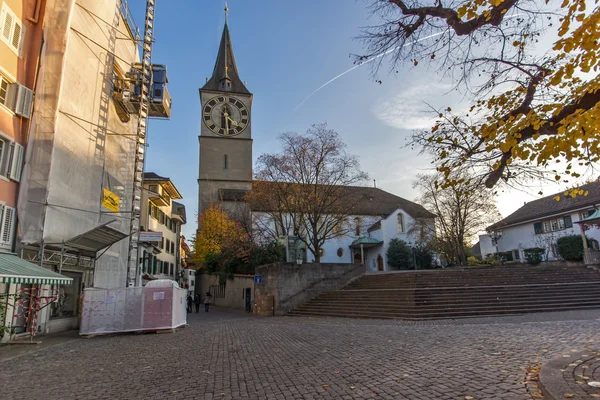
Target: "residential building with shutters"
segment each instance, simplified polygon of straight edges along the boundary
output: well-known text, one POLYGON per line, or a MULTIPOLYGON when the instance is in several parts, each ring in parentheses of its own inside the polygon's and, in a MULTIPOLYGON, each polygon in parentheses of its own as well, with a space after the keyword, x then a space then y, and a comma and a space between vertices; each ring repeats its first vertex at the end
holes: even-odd
POLYGON ((136 279, 142 284, 155 279, 170 279, 181 283, 183 275, 183 265, 181 251, 182 225, 186 224, 186 215, 184 205, 175 201, 183 198, 173 183, 169 178, 160 176, 152 172, 146 172, 143 177, 142 206, 140 225, 141 232, 159 232, 163 235, 160 241, 145 242, 140 239, 139 266, 136 279))
MULTIPOLYGON (((548 261, 559 259, 557 240, 561 237, 571 235, 580 235, 581 231, 578 222, 588 217, 600 206, 600 182, 594 182, 580 187, 588 195, 579 195, 572 197, 564 192, 555 194, 527 203, 509 216, 487 228, 488 235, 479 235, 481 254, 484 258, 489 254, 499 253, 505 261, 516 261, 525 262, 525 250, 529 248, 545 248, 544 258, 548 261)), ((591 241, 591 246, 597 249, 600 238, 600 230, 597 225, 592 225, 586 230, 586 235, 591 241)))
POLYGON ((32 111, 33 87, 37 70, 41 40, 41 13, 36 0, 0 0, 0 251, 14 251, 17 222, 17 196, 22 173, 25 149, 32 111))

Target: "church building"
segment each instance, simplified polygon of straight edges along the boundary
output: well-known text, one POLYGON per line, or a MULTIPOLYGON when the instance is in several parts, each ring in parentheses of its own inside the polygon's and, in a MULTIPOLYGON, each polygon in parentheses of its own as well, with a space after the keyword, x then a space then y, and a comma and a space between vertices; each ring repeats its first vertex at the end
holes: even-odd
MULTIPOLYGON (((224 210, 231 212, 250 208, 244 201, 245 194, 252 189, 252 124, 251 113, 253 96, 240 78, 234 55, 228 24, 226 20, 213 73, 200 90, 201 112, 201 129, 199 138, 200 154, 198 183, 199 187, 198 208, 199 216, 211 203, 219 203, 224 210)), ((391 239, 397 238, 413 244, 418 240, 413 228, 417 220, 424 220, 433 225, 435 216, 420 205, 374 187, 347 187, 351 191, 359 192, 364 201, 356 206, 356 215, 350 216, 348 223, 352 227, 346 234, 327 241, 320 250, 321 262, 332 263, 364 263, 371 271, 386 271, 390 269, 386 261, 386 253, 391 239)), ((254 219, 268 218, 272 210, 258 208, 250 210, 254 219)), ((311 261, 316 257, 309 252, 302 257, 304 262, 311 261)))

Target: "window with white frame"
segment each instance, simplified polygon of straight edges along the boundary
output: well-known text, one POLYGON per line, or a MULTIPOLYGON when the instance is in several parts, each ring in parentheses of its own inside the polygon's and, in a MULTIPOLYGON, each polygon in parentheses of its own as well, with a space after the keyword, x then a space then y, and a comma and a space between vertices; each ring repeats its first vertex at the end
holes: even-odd
POLYGON ((0 74, 0 105, 4 106, 14 112, 15 98, 15 92, 17 88, 16 84, 6 77, 0 74))
POLYGON ((0 176, 19 182, 21 177, 22 167, 24 155, 24 147, 14 141, 9 137, 0 132, 0 176))
POLYGON ((31 119, 33 103, 33 92, 32 90, 17 82, 0 74, 0 104, 16 114, 25 118, 31 119))
POLYGON ((11 250, 16 225, 15 221, 16 217, 16 209, 9 207, 4 204, 0 204, 0 248, 11 250))
POLYGON ((398 213, 397 218, 397 229, 398 233, 404 233, 405 231, 404 216, 402 213, 398 213))
POLYGON ((0 74, 0 104, 2 104, 10 108, 12 108, 8 105, 9 95, 9 86, 10 84, 7 79, 3 77, 0 74))
POLYGON ((563 230, 573 227, 572 219, 570 215, 567 215, 562 217, 556 218, 549 220, 534 223, 534 230, 536 234, 549 233, 563 230))
POLYGON ((25 27, 12 10, 8 6, 6 2, 4 2, 0 14, 0 39, 5 42, 8 47, 17 55, 21 58, 22 53, 23 43, 25 35, 25 27))

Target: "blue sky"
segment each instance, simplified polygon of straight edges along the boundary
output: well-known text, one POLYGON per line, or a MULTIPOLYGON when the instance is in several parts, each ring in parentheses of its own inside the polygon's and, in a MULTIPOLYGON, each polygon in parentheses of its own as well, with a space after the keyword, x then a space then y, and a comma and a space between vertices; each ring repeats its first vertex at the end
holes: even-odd
MULTIPOLYGON (((461 98, 450 92, 451 85, 424 67, 405 66, 392 76, 385 64, 379 75, 384 84, 375 83, 368 65, 358 68, 327 86, 313 96, 296 111, 293 110, 312 92, 324 83, 353 66, 350 54, 362 52, 362 44, 355 39, 363 26, 377 24, 366 8, 367 1, 332 0, 274 1, 229 0, 229 25, 239 74, 254 95, 252 113, 253 159, 264 153, 276 151, 278 134, 289 131, 304 132, 311 124, 326 122, 341 135, 351 153, 360 156, 362 167, 381 188, 411 200, 418 194, 411 187, 416 174, 427 171, 430 166, 426 158, 404 147, 413 129, 430 127, 427 103, 437 106, 454 105, 461 98)), ((172 117, 169 121, 152 120, 149 127, 149 145, 146 170, 170 177, 184 197, 188 218, 184 232, 189 239, 195 231, 197 206, 198 142, 200 127, 198 89, 212 73, 224 22, 223 0, 157 0, 153 62, 168 65, 169 90, 173 99, 172 117)), ((512 192, 499 195, 499 209, 505 216, 533 198, 530 194, 512 192)), ((145 0, 129 0, 139 26, 143 26, 145 0)), ((532 186, 531 193, 536 194, 540 188, 532 186)))

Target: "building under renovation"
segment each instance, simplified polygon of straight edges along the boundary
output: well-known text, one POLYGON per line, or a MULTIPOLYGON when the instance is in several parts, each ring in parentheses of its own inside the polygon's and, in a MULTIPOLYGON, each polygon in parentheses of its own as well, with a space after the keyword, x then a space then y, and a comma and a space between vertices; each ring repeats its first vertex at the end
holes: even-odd
POLYGON ((84 287, 115 288, 132 285, 135 281, 142 176, 146 138, 146 123, 149 116, 169 117, 171 103, 166 87, 166 67, 151 65, 152 28, 154 15, 154 0, 148 0, 145 28, 137 29, 125 0, 57 0, 46 2, 43 26, 44 42, 35 92, 34 109, 19 194, 18 209, 17 251, 21 257, 71 278, 73 283, 59 288, 59 300, 40 311, 37 330, 46 332, 76 327, 81 292, 84 287))

